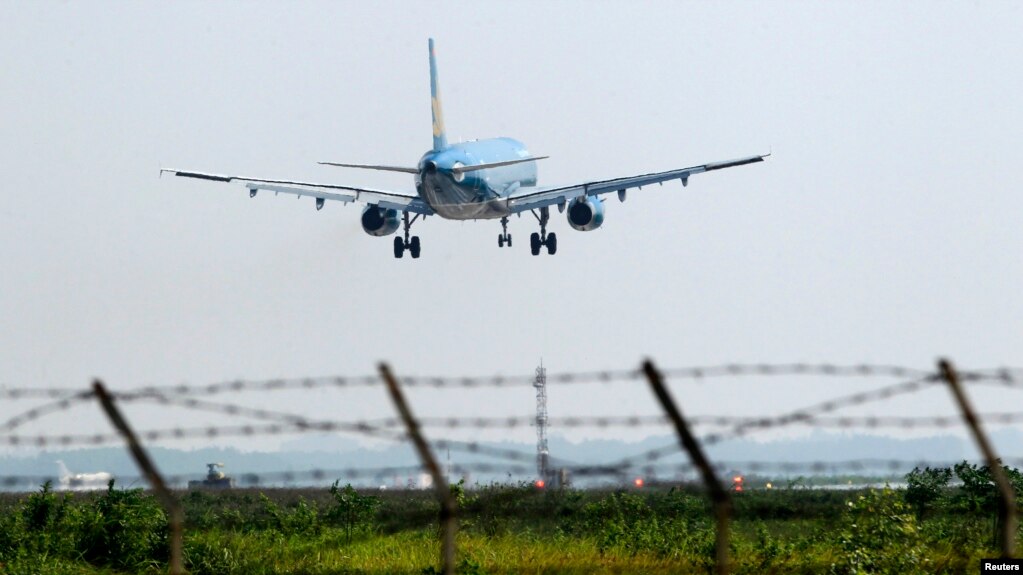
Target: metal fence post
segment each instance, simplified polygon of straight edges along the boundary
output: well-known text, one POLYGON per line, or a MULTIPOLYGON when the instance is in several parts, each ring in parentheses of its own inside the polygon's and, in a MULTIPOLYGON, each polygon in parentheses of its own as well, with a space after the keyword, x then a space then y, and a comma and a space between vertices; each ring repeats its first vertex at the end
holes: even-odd
POLYGON ((681 445, 689 455, 693 464, 698 468, 711 497, 716 518, 715 569, 716 574, 726 574, 730 572, 729 553, 729 523, 732 510, 732 502, 729 493, 722 485, 696 439, 692 434, 685 420, 670 395, 663 382, 663 378, 650 359, 643 362, 643 370, 657 398, 674 425, 681 445))
POLYGON ((964 421, 969 429, 990 470, 999 494, 998 507, 999 533, 999 547, 1004 558, 1009 558, 1014 555, 1016 524, 1016 507, 1014 491, 994 450, 982 428, 974 410, 963 388, 957 373, 950 362, 942 358, 938 365, 942 376, 948 384, 963 416, 964 421))
POLYGON ((131 454, 140 470, 167 511, 169 516, 170 538, 170 567, 169 571, 171 575, 184 575, 182 543, 184 514, 180 504, 167 487, 161 475, 138 440, 135 434, 114 403, 113 397, 107 392, 101 381, 97 380, 93 382, 93 391, 113 425, 124 438, 131 454))
POLYGON ((421 461, 431 475, 436 495, 440 504, 440 520, 442 532, 442 572, 446 575, 453 575, 455 559, 456 505, 449 486, 429 446, 421 434, 419 423, 413 415, 404 397, 397 380, 386 363, 380 363, 379 370, 397 410, 402 418, 421 461))

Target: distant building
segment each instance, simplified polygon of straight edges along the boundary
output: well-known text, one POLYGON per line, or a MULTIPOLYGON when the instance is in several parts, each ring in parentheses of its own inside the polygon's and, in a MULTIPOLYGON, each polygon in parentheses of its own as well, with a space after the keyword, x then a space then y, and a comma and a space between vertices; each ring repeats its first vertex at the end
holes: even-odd
POLYGON ((198 489, 202 488, 211 489, 226 489, 234 487, 234 479, 225 475, 220 469, 224 467, 224 463, 207 463, 208 471, 206 478, 198 481, 194 480, 188 482, 188 489, 198 489))

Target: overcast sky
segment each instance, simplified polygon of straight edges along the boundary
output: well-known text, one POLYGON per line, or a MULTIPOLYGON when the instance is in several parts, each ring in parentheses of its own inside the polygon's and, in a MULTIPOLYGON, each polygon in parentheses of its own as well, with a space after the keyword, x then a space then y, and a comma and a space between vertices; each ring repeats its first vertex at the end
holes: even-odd
MULTIPOLYGON (((1023 245, 1021 4, 1006 2, 956 3, 634 3, 98 3, 8 2, 0 4, 0 152, 5 186, 0 211, 0 385, 82 387, 97 375, 114 387, 245 378, 368 373, 384 358, 401 374, 530 374, 541 357, 553 372, 632 368, 646 355, 667 366, 759 361, 885 362, 928 368, 941 354, 972 368, 1023 363, 1023 245), (768 162, 695 176, 690 182, 632 191, 624 205, 610 195, 604 227, 582 234, 555 216, 558 255, 531 257, 527 239, 537 226, 530 216, 511 221, 514 249, 497 248, 498 221, 455 222, 432 218, 413 226, 423 245, 421 259, 393 259, 390 241, 361 232, 358 208, 262 194, 251 200, 242 186, 158 176, 159 167, 413 190, 411 177, 318 166, 321 160, 412 165, 431 144, 427 42, 435 37, 447 128, 451 140, 511 135, 551 158, 540 163, 540 184, 566 184, 772 152, 768 162)), ((861 383, 809 380, 796 384, 750 380, 674 387, 689 414, 772 414, 862 387, 861 383)), ((347 419, 390 414, 385 394, 378 389, 347 395, 331 392, 246 397, 248 404, 347 419)), ((551 413, 656 413, 646 386, 551 389, 551 413)), ((414 406, 420 414, 530 414, 532 389, 513 392, 415 393, 414 406)), ((27 432, 106 425, 91 407, 23 429, 27 432)), ((949 397, 942 391, 888 407, 902 413, 949 413, 949 397)), ((187 421, 164 409, 134 415, 156 428, 187 421)), ((1019 395, 980 398, 981 405, 1011 410, 1019 395)), ((4 418, 27 404, 0 406, 4 418)))

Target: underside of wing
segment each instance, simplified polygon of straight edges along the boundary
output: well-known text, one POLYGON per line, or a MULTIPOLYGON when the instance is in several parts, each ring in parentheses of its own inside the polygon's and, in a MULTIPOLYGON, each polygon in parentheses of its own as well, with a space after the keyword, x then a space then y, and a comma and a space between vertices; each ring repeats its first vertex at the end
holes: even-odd
POLYGON ((572 185, 547 188, 522 188, 507 199, 509 210, 514 213, 536 209, 552 205, 563 205, 575 198, 586 196, 595 196, 611 192, 617 192, 623 197, 626 190, 680 179, 684 186, 688 184, 688 178, 694 174, 764 161, 769 154, 753 156, 726 161, 710 163, 686 168, 572 185))
POLYGON ((351 202, 376 205, 385 208, 425 215, 433 215, 433 210, 418 196, 396 192, 336 184, 326 184, 288 180, 266 179, 224 175, 190 171, 167 169, 162 169, 160 174, 167 173, 182 177, 228 183, 242 183, 249 191, 250 197, 255 197, 260 190, 303 197, 311 197, 316 199, 316 206, 319 210, 327 200, 345 203, 351 202))

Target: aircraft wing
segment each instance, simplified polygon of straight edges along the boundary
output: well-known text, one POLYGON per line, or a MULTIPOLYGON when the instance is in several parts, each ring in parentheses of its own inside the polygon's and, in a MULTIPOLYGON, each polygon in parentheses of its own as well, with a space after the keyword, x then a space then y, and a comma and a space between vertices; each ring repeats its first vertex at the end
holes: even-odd
POLYGON ((345 204, 350 202, 376 205, 385 208, 425 215, 434 215, 433 210, 418 196, 388 191, 333 184, 325 184, 283 180, 274 180, 214 174, 170 169, 162 169, 160 174, 167 173, 182 177, 229 183, 236 182, 244 185, 249 191, 250 197, 255 197, 258 191, 263 190, 292 195, 299 197, 308 196, 316 199, 317 210, 322 207, 324 200, 339 201, 345 204))
POLYGON ((511 195, 507 200, 510 211, 516 213, 536 209, 547 206, 563 204, 581 196, 595 196, 611 192, 618 192, 633 188, 675 180, 681 180, 684 186, 688 184, 688 178, 695 174, 763 161, 769 154, 748 157, 667 171, 551 188, 522 188, 511 195))

